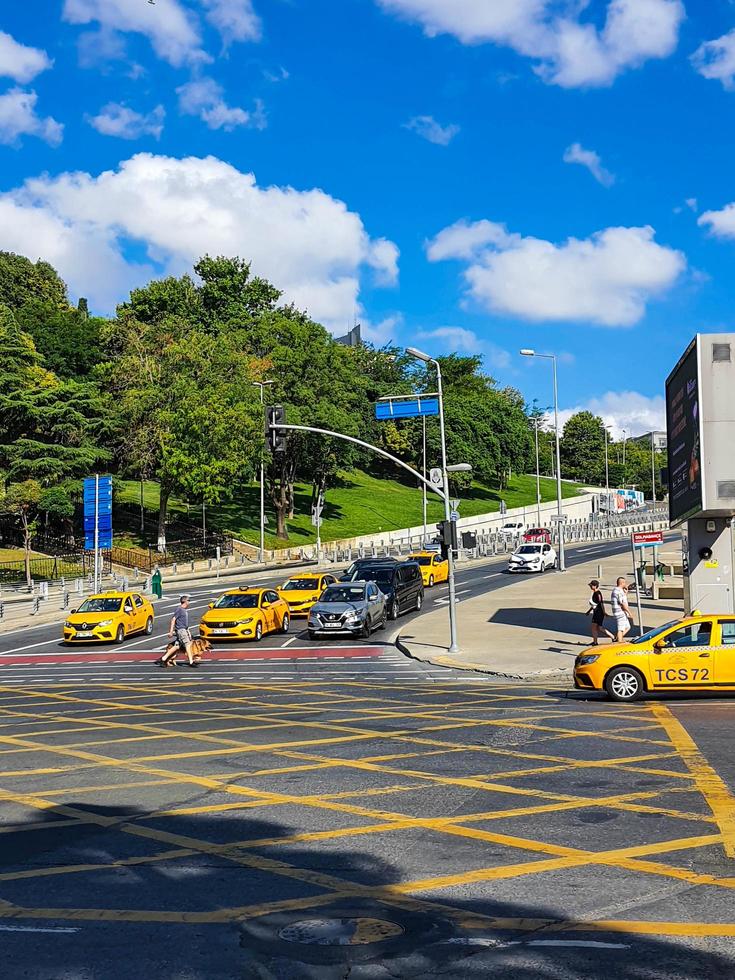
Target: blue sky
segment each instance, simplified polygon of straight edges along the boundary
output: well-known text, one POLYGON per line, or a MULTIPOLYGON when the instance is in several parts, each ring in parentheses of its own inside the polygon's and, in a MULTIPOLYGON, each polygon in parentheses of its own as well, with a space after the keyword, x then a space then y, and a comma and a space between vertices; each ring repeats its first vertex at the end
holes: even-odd
POLYGON ((521 360, 519 346, 559 352, 562 407, 592 407, 616 427, 638 432, 663 424, 661 394, 667 372, 696 331, 729 329, 734 290, 735 202, 735 5, 725 0, 592 0, 588 4, 551 0, 155 0, 45 0, 3 9, 0 22, 0 247, 48 259, 97 312, 110 312, 131 287, 155 275, 181 274, 201 252, 239 253, 337 333, 359 318, 375 342, 419 343, 433 352, 480 351, 490 372, 545 407, 551 398, 548 362, 521 360))

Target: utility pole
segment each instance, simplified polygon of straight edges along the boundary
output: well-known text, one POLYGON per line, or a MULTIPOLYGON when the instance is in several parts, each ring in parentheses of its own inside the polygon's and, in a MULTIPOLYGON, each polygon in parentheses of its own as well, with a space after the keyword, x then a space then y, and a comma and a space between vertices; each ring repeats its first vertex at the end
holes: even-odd
POLYGON ((655 441, 654 443, 655 435, 652 430, 651 437, 651 465, 652 487, 652 508, 655 509, 656 499, 656 487, 655 464, 655 441))
MULTIPOLYGON (((264 564, 265 540, 265 501, 264 494, 265 472, 264 460, 261 458, 260 473, 260 529, 259 552, 259 563, 264 564)), ((274 384, 270 379, 265 381, 255 382, 251 383, 260 389, 260 399, 261 407, 264 407, 264 391, 265 387, 274 384)))
MULTIPOLYGON (((437 373, 439 408, 440 433, 445 517, 448 526, 451 520, 451 510, 449 492, 446 447, 446 440, 442 377, 440 364, 436 359, 415 348, 409 347, 406 352, 421 361, 433 364, 437 373)), ((447 554, 448 569, 450 636, 449 653, 459 652, 456 609, 456 592, 453 549, 450 547, 447 554)))
POLYGON ((557 371, 557 355, 537 352, 532 349, 522 349, 519 354, 529 357, 541 357, 552 361, 555 428, 556 457, 557 508, 559 555, 558 567, 560 572, 566 571, 564 540, 564 524, 560 455, 560 439, 557 371))
MULTIPOLYGON (((423 538, 422 547, 426 547, 427 531, 427 492, 425 481, 422 485, 423 524, 423 538)), ((426 480, 427 470, 427 454, 426 431, 426 416, 422 416, 422 421, 423 469, 422 469, 424 480, 426 480)))
POLYGON ((537 506, 537 526, 541 527, 541 504, 540 481, 540 464, 539 441, 539 430, 542 420, 538 417, 534 417, 533 421, 535 430, 535 443, 536 465, 536 484, 537 506))

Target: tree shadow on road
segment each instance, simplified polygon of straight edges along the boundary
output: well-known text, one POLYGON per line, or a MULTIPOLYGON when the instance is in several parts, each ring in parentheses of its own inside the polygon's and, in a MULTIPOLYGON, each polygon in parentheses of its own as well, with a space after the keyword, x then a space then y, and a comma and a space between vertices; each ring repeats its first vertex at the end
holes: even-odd
MULTIPOLYGON (((122 980, 143 977, 159 980, 342 980, 502 977, 517 980, 604 980, 612 976, 636 980, 731 980, 735 972, 733 953, 698 941, 584 928, 560 908, 561 899, 549 889, 544 903, 494 898, 492 882, 458 888, 417 890, 412 897, 400 887, 416 877, 422 836, 390 832, 293 839, 324 822, 324 815, 287 806, 292 819, 266 820, 251 809, 230 809, 233 797, 210 813, 158 812, 136 807, 109 807, 74 801, 7 821, 0 836, 0 899, 15 906, 0 905, 0 939, 6 980, 122 980), (302 812, 311 828, 300 825, 302 812), (349 945, 328 945, 339 939, 349 945)), ((333 829, 351 826, 350 816, 339 814, 333 829)), ((493 847, 479 844, 486 862, 492 865, 493 847)), ((196 801, 218 806, 211 794, 196 801)), ((600 890, 605 893, 605 871, 600 869, 600 890)))

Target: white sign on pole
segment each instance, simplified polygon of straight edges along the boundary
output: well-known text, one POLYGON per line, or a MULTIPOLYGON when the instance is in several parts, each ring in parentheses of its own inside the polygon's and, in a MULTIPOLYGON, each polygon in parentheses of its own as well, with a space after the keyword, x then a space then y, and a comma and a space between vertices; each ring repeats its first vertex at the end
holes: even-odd
POLYGON ((430 481, 434 487, 443 487, 443 479, 442 470, 439 468, 432 468, 430 471, 430 481))
POLYGON ((460 504, 460 500, 458 499, 454 499, 450 500, 451 508, 454 511, 459 511, 460 504))

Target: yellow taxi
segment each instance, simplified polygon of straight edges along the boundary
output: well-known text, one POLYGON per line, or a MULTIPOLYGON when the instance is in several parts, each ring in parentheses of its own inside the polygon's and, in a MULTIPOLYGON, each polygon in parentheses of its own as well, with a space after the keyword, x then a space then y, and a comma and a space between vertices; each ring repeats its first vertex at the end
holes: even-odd
POLYGON ((199 625, 200 637, 210 640, 251 640, 260 641, 265 634, 273 632, 289 633, 290 617, 288 604, 273 589, 256 587, 228 591, 210 604, 199 625))
POLYGON ((333 584, 336 580, 335 575, 319 573, 302 573, 289 579, 277 590, 280 597, 286 601, 292 616, 308 616, 309 611, 319 598, 321 594, 327 586, 333 584))
POLYGON ((407 560, 419 563, 424 586, 430 587, 448 580, 448 561, 440 554, 435 552, 426 551, 414 553, 408 556, 407 560))
POLYGON ((143 596, 134 592, 110 591, 90 596, 83 601, 77 609, 71 611, 63 626, 63 641, 68 644, 74 643, 111 642, 122 643, 127 636, 137 633, 152 634, 154 619, 154 606, 143 596))
POLYGON ((735 690, 735 616, 717 615, 703 615, 695 612, 692 616, 670 622, 630 641, 603 646, 591 646, 575 659, 574 682, 576 689, 605 691, 612 700, 628 702, 638 700, 644 693, 666 691, 712 691, 735 690))

